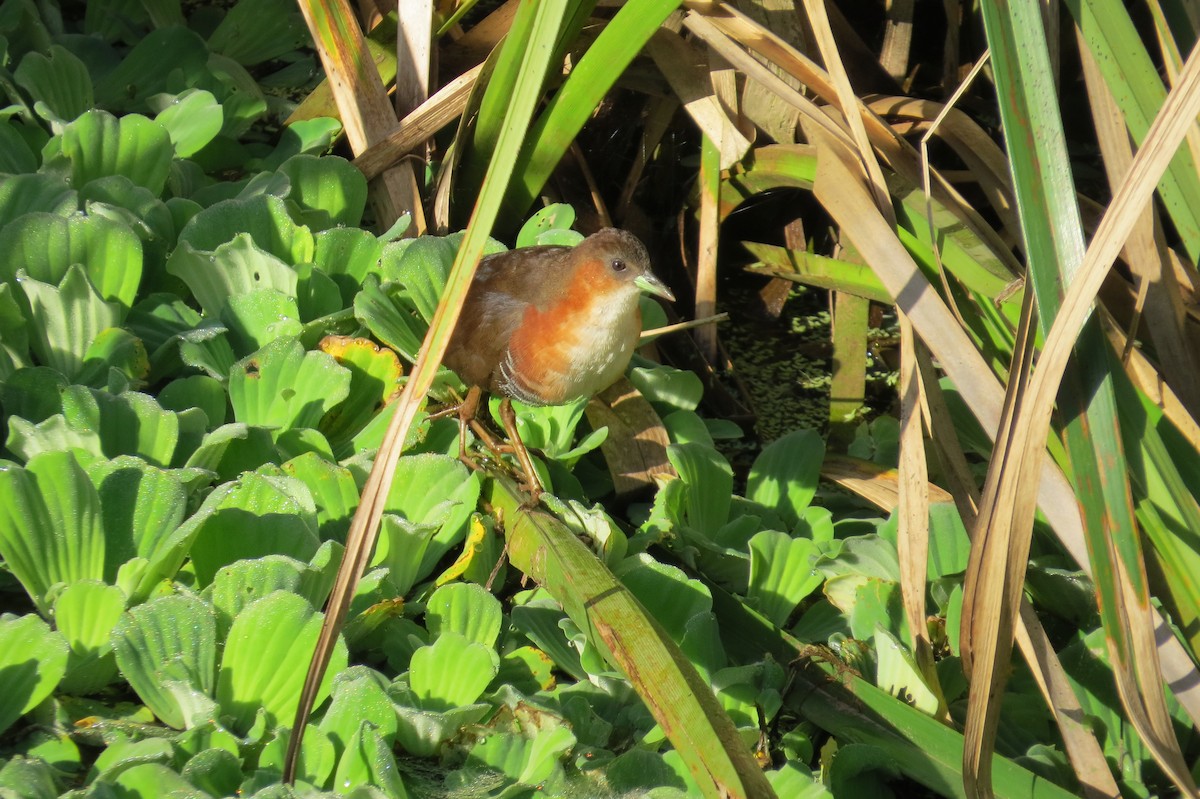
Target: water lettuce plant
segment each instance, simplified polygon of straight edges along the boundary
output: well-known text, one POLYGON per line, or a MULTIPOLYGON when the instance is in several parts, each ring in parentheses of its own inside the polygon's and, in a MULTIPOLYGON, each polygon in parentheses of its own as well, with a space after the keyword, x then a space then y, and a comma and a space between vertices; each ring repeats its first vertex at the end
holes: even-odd
MULTIPOLYGON (((396 176, 367 168, 396 63, 374 42, 409 21, 388 19, 360 43, 339 6, 240 0, 227 9, 107 0, 73 11, 26 0, 3 0, 0 12, 0 370, 0 792, 6 796, 747 796, 816 797, 914 793, 1057 797, 1085 791, 1150 796, 1189 783, 1196 746, 1187 687, 1164 697, 1140 627, 1112 596, 1144 580, 1134 515, 1153 549, 1179 635, 1160 643, 1166 663, 1194 675, 1190 533, 1197 521, 1186 415, 1131 383, 1092 330, 1092 363, 1109 371, 1099 396, 1125 426, 1097 437, 1131 459, 1109 465, 1076 430, 1049 440, 1045 484, 1056 490, 1020 556, 1021 647, 1059 655, 1012 665, 1003 707, 981 701, 983 620, 995 583, 974 579, 998 555, 973 548, 979 465, 992 456, 1002 388, 1032 348, 1050 341, 1059 259, 1029 247, 1028 285, 1010 241, 1043 242, 1041 223, 1074 197, 1069 176, 1043 193, 1040 169, 1064 171, 1062 147, 1026 151, 1009 135, 1012 187, 1002 155, 958 127, 948 146, 980 170, 998 230, 942 183, 920 192, 915 156, 892 127, 848 92, 825 40, 823 69, 729 6, 631 0, 592 26, 593 2, 511 3, 504 43, 459 88, 453 153, 419 182, 447 235, 429 235, 420 207, 399 217, 396 176), (561 202, 529 207, 598 106, 639 53, 656 72, 627 203, 679 105, 700 139, 694 209, 712 260, 718 222, 766 192, 811 193, 854 245, 824 257, 796 244, 749 243, 760 271, 837 292, 836 387, 855 382, 846 347, 863 343, 869 302, 903 306, 902 419, 882 417, 851 431, 848 458, 807 428, 781 435, 736 472, 720 443, 741 431, 704 411, 700 376, 638 357, 613 402, 516 410, 548 491, 542 509, 526 508, 502 455, 473 472, 458 460, 457 424, 435 412, 462 392, 457 378, 420 354, 443 339, 476 257, 507 245, 577 244, 576 209, 561 202), (1121 549, 1083 528, 1064 471, 1121 496, 1121 549), (644 448, 662 454, 629 507, 608 503, 623 476, 613 467, 644 448), (729 63, 741 70, 746 115, 779 143, 751 143, 726 91, 729 63), (918 418, 926 406, 942 471, 929 480, 918 418), (378 516, 378 539, 362 554, 355 516, 364 505, 378 516), (791 124, 757 115, 764 88, 790 108, 791 124), (844 113, 833 123, 794 88, 799 82, 844 113), (318 55, 354 79, 319 88, 318 55), (308 660, 324 634, 328 667, 314 683, 308 660), (794 142, 798 109, 808 109, 809 142, 794 142), (343 131, 358 160, 329 154, 343 131), (1040 331, 1029 320, 1035 293, 1045 314, 1040 331), (347 578, 347 547, 365 568, 347 578), (906 305, 913 286, 929 301, 906 305)), ((1054 140, 1058 115, 1025 79, 1039 68, 1040 21, 986 12, 998 86, 1014 86, 1054 140)), ((1194 169, 1179 155, 1161 188, 1182 251, 1194 259, 1194 169)), ((1140 142, 1164 96, 1156 76, 1104 63, 1107 79, 1141 86, 1117 95, 1140 142)), ((1088 48, 1103 56, 1114 37, 1132 37, 1112 3, 1068 3, 1088 48)), ((818 40, 830 25, 823 4, 805 4, 818 40)), ((1148 591, 1134 592, 1139 620, 1156 619, 1148 591)), ((665 321, 647 305, 647 328, 665 321)))

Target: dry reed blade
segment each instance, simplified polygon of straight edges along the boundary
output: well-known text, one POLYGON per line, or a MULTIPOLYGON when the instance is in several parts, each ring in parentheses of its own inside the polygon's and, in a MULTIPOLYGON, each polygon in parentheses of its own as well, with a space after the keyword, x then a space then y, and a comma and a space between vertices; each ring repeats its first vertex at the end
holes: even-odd
POLYGON ((909 626, 912 649, 926 683, 938 698, 938 718, 946 718, 947 711, 945 699, 935 670, 933 654, 928 632, 925 601, 929 537, 929 481, 924 440, 923 401, 921 379, 916 360, 917 345, 911 323, 903 312, 899 312, 901 344, 900 384, 899 389, 901 404, 900 429, 900 486, 897 542, 902 599, 909 626))
MULTIPOLYGON (((1017 642, 1059 727, 1069 759, 1088 799, 1121 796, 1100 746, 1090 726, 1086 724, 1080 704, 1039 620, 1028 599, 1022 598, 1017 628, 1017 642)), ((901 483, 898 472, 873 463, 828 453, 822 467, 822 478, 835 483, 869 501, 888 513, 894 512, 900 503, 901 483)), ((926 486, 931 504, 957 503, 964 523, 969 531, 973 528, 975 517, 973 506, 976 497, 964 504, 937 485, 931 483, 926 486)), ((937 417, 937 391, 929 391, 927 397, 930 401, 931 418, 937 417)), ((928 385, 934 385, 924 376, 933 373, 921 363, 922 375, 928 385)), ((957 459, 964 470, 966 463, 959 450, 957 459)), ((932 426, 936 431, 944 426, 935 421, 932 426)), ((967 493, 976 492, 971 482, 967 493)), ((918 361, 929 361, 918 353, 918 361)))
POLYGON ((353 164, 370 180, 419 147, 439 130, 457 119, 464 111, 469 96, 484 69, 484 64, 480 64, 451 81, 401 120, 396 128, 388 136, 374 144, 354 159, 353 164))
POLYGON ((834 38, 824 0, 803 0, 805 9, 828 73, 836 93, 837 104, 848 126, 859 157, 863 163, 876 204, 887 221, 894 224, 895 220, 888 188, 863 122, 859 99, 855 94, 838 51, 837 43, 834 38))
MULTIPOLYGON (((1018 492, 1016 481, 1005 482, 1005 476, 1020 468, 1023 458, 1032 457, 1011 438, 1011 421, 1028 392, 1036 328, 1033 292, 1026 292, 1001 420, 974 529, 968 569, 965 574, 961 632, 963 663, 970 682, 964 737, 964 786, 969 797, 991 797, 991 765, 1003 693, 1008 674, 1036 507, 1036 492, 1031 485, 1018 492)), ((1036 443, 1038 467, 1044 447, 1040 441, 1036 443)))
MULTIPOLYGON (((1076 275, 1068 287, 1028 389, 1029 404, 1022 407, 1005 426, 1001 439, 1010 442, 1007 453, 999 453, 994 503, 1002 507, 1032 493, 1043 464, 1044 442, 1049 432, 1055 397, 1076 339, 1091 314, 1093 302, 1103 280, 1127 240, 1175 152, 1200 111, 1200 47, 1189 58, 1177 87, 1170 93, 1099 226, 1076 275)), ((1114 556, 1126 609, 1126 634, 1136 649, 1130 653, 1113 653, 1118 687, 1130 718, 1158 761, 1182 790, 1196 790, 1179 752, 1158 684, 1162 672, 1154 644, 1154 622, 1149 605, 1133 593, 1122 561, 1114 556), (1136 619, 1127 614, 1137 611, 1136 619)), ((1027 517, 1008 519, 1010 525, 1032 526, 1032 511, 1027 517)), ((986 726, 989 721, 977 717, 973 724, 986 726)))
POLYGON ((1029 601, 1022 596, 1016 630, 1018 646, 1022 652, 1057 724, 1070 762, 1080 783, 1084 795, 1089 799, 1115 798, 1121 795, 1104 754, 1091 728, 1086 724, 1083 711, 1078 699, 1046 633, 1029 601))
MULTIPOLYGON (((351 148, 356 154, 363 152, 372 144, 385 138, 396 126, 396 118, 348 0, 301 0, 299 6, 311 33, 326 73, 331 77, 331 89, 351 148)), ((411 170, 402 165, 380 175, 374 186, 373 199, 381 226, 385 229, 404 214, 412 212, 421 202, 411 170)))
POLYGON ((939 381, 939 377, 927 347, 919 339, 915 355, 922 383, 923 395, 929 414, 930 437, 943 475, 965 528, 969 531, 973 526, 979 507, 979 492, 972 472, 965 456, 939 381))
MULTIPOLYGON (((1200 352, 1196 348, 1200 339, 1185 328, 1186 312, 1178 283, 1165 256, 1165 245, 1155 209, 1149 204, 1140 216, 1123 251, 1124 258, 1137 278, 1140 297, 1144 296, 1147 310, 1143 317, 1164 373, 1191 415, 1200 414, 1200 352)), ((1084 78, 1103 163, 1110 187, 1114 190, 1128 170, 1133 155, 1128 132, 1121 112, 1086 45, 1080 42, 1084 78)))
POLYGON ((505 118, 501 126, 496 149, 499 155, 489 167, 476 207, 457 254, 442 297, 374 461, 347 536, 346 548, 327 606, 326 616, 309 668, 285 758, 285 781, 294 778, 304 728, 332 649, 373 548, 386 501, 407 434, 437 372, 486 241, 512 177, 513 163, 538 101, 553 51, 548 43, 557 38, 560 22, 567 9, 567 0, 547 0, 522 7, 528 15, 531 45, 521 56, 521 67, 505 118))
MULTIPOLYGON (((764 86, 784 99, 794 103, 805 119, 844 144, 852 151, 857 149, 850 135, 812 101, 802 95, 740 48, 744 47, 764 58, 807 87, 818 97, 831 104, 837 103, 837 92, 828 73, 784 40, 725 3, 697 8, 686 20, 687 27, 747 74, 748 78, 762 82, 764 86)), ((922 175, 919 156, 915 149, 859 100, 858 106, 866 132, 875 150, 898 176, 912 186, 921 185, 922 175)), ((931 170, 933 198, 953 214, 970 233, 986 245, 996 258, 1000 259, 1014 275, 1022 270, 1004 241, 936 170, 931 170)))
POLYGON ((880 64, 897 83, 903 81, 907 72, 912 44, 914 0, 894 0, 888 5, 883 44, 880 56, 880 64))
MULTIPOLYGON (((752 57, 739 46, 729 34, 718 27, 715 20, 691 11, 685 19, 686 27, 722 56, 727 61, 739 68, 744 73, 796 107, 805 118, 831 135, 853 147, 853 141, 848 132, 826 114, 812 101, 752 57)), ((747 19, 743 25, 754 26, 747 19)))
POLYGON ((1104 312, 1101 318, 1105 330, 1115 351, 1128 354, 1122 360, 1126 373, 1135 386, 1160 410, 1193 450, 1200 451, 1200 425, 1183 404, 1167 382, 1160 371, 1139 348, 1131 346, 1131 341, 1108 312, 1104 312))
MULTIPOLYGON (((824 140, 813 192, 874 270, 909 318, 946 374, 952 380, 986 433, 994 437, 998 429, 1003 398, 1002 386, 973 345, 877 211, 855 171, 853 163, 840 156, 834 141, 824 140)), ((1073 489, 1061 471, 1051 463, 1042 464, 1038 492, 1039 507, 1069 554, 1090 574, 1090 566, 1084 542, 1081 517, 1073 489)), ((1200 687, 1193 678, 1195 669, 1190 657, 1157 613, 1152 624, 1156 630, 1163 677, 1192 719, 1200 719, 1200 687)))
POLYGON ((1002 230, 1014 231, 1018 229, 1010 183, 1008 163, 1003 151, 983 128, 971 118, 951 105, 953 98, 946 105, 917 98, 883 96, 868 98, 867 108, 891 122, 893 126, 902 128, 909 123, 918 131, 933 131, 922 133, 922 143, 930 135, 935 136, 951 148, 958 157, 962 159, 972 179, 984 193, 989 203, 1002 221, 1002 230))
MULTIPOLYGON (((851 442, 866 401, 866 392, 868 357, 868 339, 870 319, 870 301, 853 292, 837 290, 831 294, 832 362, 829 410, 830 438, 835 441, 851 442)), ((842 256, 858 259, 852 250, 842 256)))
MULTIPOLYGON (((699 183, 700 197, 698 243, 697 247, 695 285, 695 315, 701 317, 714 315, 716 308, 717 280, 717 254, 720 230, 719 209, 720 179, 720 156, 724 143, 704 135, 702 143, 699 183)), ((719 360, 717 328, 714 324, 696 329, 694 336, 701 353, 710 364, 717 365, 719 360)))
POLYGON ((721 143, 719 169, 725 169, 740 160, 750 148, 750 141, 743 136, 721 105, 709 80, 700 54, 676 33, 661 28, 649 41, 647 50, 686 111, 707 138, 721 143))

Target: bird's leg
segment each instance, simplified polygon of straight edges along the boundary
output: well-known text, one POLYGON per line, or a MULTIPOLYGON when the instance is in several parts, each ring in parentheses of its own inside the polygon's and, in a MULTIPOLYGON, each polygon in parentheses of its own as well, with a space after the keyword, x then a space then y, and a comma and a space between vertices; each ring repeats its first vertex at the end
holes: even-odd
POLYGON ((498 461, 506 448, 496 440, 489 430, 477 418, 482 396, 482 389, 477 386, 470 386, 466 398, 462 400, 456 408, 459 420, 460 460, 473 469, 478 468, 473 458, 466 453, 466 430, 469 425, 476 436, 493 454, 498 461))
POLYGON ((466 445, 466 433, 468 425, 476 426, 476 416, 480 402, 482 391, 478 386, 471 386, 466 396, 457 407, 459 426, 459 460, 473 470, 478 471, 479 467, 475 460, 467 454, 466 445))
POLYGON ((505 397, 498 408, 502 424, 510 441, 521 468, 525 476, 525 488, 530 496, 528 503, 529 508, 537 505, 540 495, 544 490, 537 472, 517 429, 515 412, 512 407, 510 398, 505 397))
POLYGON ((478 418, 474 418, 469 421, 470 427, 476 436, 493 455, 497 462, 501 462, 502 453, 511 452, 511 448, 507 447, 496 439, 486 425, 484 425, 478 418))
POLYGON ((531 507, 537 504, 540 495, 544 490, 528 452, 517 430, 515 413, 508 398, 504 398, 499 409, 502 424, 511 442, 511 449, 499 443, 476 417, 481 403, 482 388, 471 385, 466 396, 457 408, 459 423, 459 460, 473 470, 479 470, 479 465, 466 451, 466 431, 468 426, 500 462, 501 451, 509 450, 515 454, 524 477, 524 489, 531 495, 527 504, 531 507))
MULTIPOLYGON (((459 424, 459 460, 473 470, 480 471, 480 466, 474 457, 468 454, 466 446, 466 430, 468 425, 476 436, 493 455, 498 463, 503 464, 502 454, 516 452, 516 447, 506 445, 497 440, 488 428, 478 418, 478 411, 482 401, 482 388, 471 385, 466 396, 460 403, 449 410, 458 414, 459 424)), ((519 442, 513 433, 509 433, 519 442)), ((522 469, 526 468, 522 461, 522 469)))
POLYGON ((475 434, 492 453, 498 461, 502 453, 510 451, 510 449, 496 440, 486 426, 477 419, 472 419, 470 422, 471 429, 475 434))

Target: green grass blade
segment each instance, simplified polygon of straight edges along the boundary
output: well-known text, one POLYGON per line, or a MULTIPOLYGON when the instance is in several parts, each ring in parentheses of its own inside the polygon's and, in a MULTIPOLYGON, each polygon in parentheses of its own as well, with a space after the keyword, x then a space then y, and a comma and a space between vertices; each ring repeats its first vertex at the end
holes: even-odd
MULTIPOLYGON (((1125 117, 1125 122, 1135 143, 1141 145, 1152 121, 1165 100, 1166 92, 1158 72, 1124 5, 1117 0, 1067 0, 1067 5, 1095 58, 1110 90, 1125 117)), ((1159 184, 1159 194, 1193 265, 1200 259, 1200 171, 1187 147, 1179 149, 1159 184)))
POLYGON ((530 131, 528 145, 523 149, 517 165, 518 179, 511 190, 505 210, 506 225, 512 225, 525 212, 586 121, 629 64, 669 14, 680 5, 680 0, 631 0, 620 9, 580 60, 530 131))
MULTIPOLYGON (((532 3, 522 3, 519 7, 499 52, 495 66, 481 101, 477 120, 471 135, 471 147, 474 153, 486 156, 492 153, 501 134, 509 101, 520 74, 523 53, 528 42, 535 19, 536 9, 532 3)), ((488 162, 481 159, 473 162, 473 169, 478 172, 478 178, 470 183, 477 186, 486 172, 488 162)))
MULTIPOLYGON (((1123 702, 1134 724, 1158 760, 1182 788, 1192 788, 1163 703, 1158 665, 1154 652, 1151 610, 1134 514, 1107 346, 1095 320, 1084 326, 1075 344, 1075 359, 1066 371, 1059 393, 1060 412, 1066 420, 1064 431, 1097 587, 1105 630, 1123 702)), ((1070 282, 1083 263, 1083 238, 1057 98, 1052 82, 1040 5, 1030 0, 1005 4, 984 4, 983 10, 1028 262, 1028 278, 1037 296, 1042 334, 1048 333, 1061 304, 1063 286, 1070 282)), ((975 597, 973 606, 993 615, 999 601, 1011 608, 1019 596, 1030 542, 1031 515, 1014 517, 988 527, 980 562, 1003 559, 1008 569, 1004 585, 993 585, 975 597)), ((996 699, 985 698, 1001 691, 1002 678, 994 677, 987 686, 974 679, 966 734, 976 737, 986 754, 995 728, 996 699)), ((985 507, 1023 483, 1018 465, 1026 456, 1015 448, 991 466, 985 507)), ((990 667, 1002 675, 1011 652, 1007 628, 981 616, 976 623, 1001 637, 990 667)), ((1039 399, 1033 393, 1017 398, 1018 408, 1006 424, 1006 436, 1034 414, 1039 399)), ((988 760, 979 761, 977 778, 986 785, 988 760)))
POLYGON ((892 304, 893 300, 871 269, 861 264, 832 258, 800 250, 792 250, 772 245, 746 241, 741 243, 758 260, 747 269, 758 274, 767 274, 826 289, 847 293, 879 303, 892 304))
POLYGON ((552 65, 556 63, 567 43, 574 38, 594 6, 594 0, 571 4, 556 21, 555 32, 543 31, 533 34, 533 27, 538 9, 536 3, 521 3, 505 39, 480 104, 479 112, 470 139, 470 151, 464 158, 456 192, 459 197, 473 197, 498 156, 499 140, 507 119, 507 114, 517 91, 526 90, 532 81, 538 85, 539 96, 552 65), (548 48, 550 57, 546 62, 542 72, 536 75, 525 74, 527 64, 523 57, 533 47, 548 48))
POLYGON ((1153 586, 1160 591, 1194 658, 1200 649, 1200 538, 1200 507, 1176 464, 1196 463, 1200 456, 1186 443, 1173 439, 1169 443, 1159 431, 1167 425, 1161 410, 1136 390, 1122 374, 1117 376, 1117 397, 1125 443, 1129 456, 1130 473, 1138 496, 1137 513, 1152 549, 1146 555, 1155 559, 1157 567, 1154 571, 1162 580, 1153 586))
MULTIPOLYGON (((408 432, 437 372, 473 276, 513 174, 513 164, 542 93, 543 83, 554 55, 554 45, 571 5, 567 0, 526 0, 521 10, 531 15, 527 40, 508 40, 504 48, 520 51, 520 65, 491 160, 473 214, 458 251, 444 293, 362 493, 359 506, 347 536, 346 551, 329 600, 326 618, 303 689, 307 700, 300 703, 293 729, 303 730, 355 590, 375 545, 387 493, 408 432)), ((300 735, 294 735, 289 742, 284 778, 293 776, 300 748, 300 735)))
MULTIPOLYGON (((746 664, 760 660, 766 652, 781 663, 803 658, 804 667, 794 670, 795 684, 785 700, 800 714, 841 741, 873 744, 886 752, 901 773, 941 796, 964 797, 962 768, 963 735, 870 683, 839 663, 826 661, 817 647, 807 646, 769 624, 764 618, 718 586, 708 583, 726 649, 732 660, 746 664)), ((1036 775, 1008 759, 995 754, 993 761, 995 795, 1001 799, 1063 799, 1076 795, 1036 775)))
POLYGON ((521 510, 522 497, 508 480, 493 479, 490 500, 504 516, 509 556, 512 563, 547 589, 560 603, 581 630, 587 630, 611 655, 610 660, 626 674, 679 753, 704 796, 773 797, 773 791, 709 686, 651 614, 581 541, 563 523, 546 513, 521 510))

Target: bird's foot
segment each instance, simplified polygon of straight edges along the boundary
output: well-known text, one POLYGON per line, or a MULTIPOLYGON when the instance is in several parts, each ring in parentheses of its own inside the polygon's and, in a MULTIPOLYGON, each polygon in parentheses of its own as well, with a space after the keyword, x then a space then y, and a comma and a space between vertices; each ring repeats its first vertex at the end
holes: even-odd
POLYGON ((523 483, 520 487, 522 491, 527 492, 527 497, 519 506, 520 510, 529 511, 537 508, 540 503, 541 494, 544 493, 540 485, 536 484, 523 483))
POLYGON ((469 470, 476 472, 482 471, 482 466, 473 456, 469 455, 464 447, 460 449, 458 460, 466 466, 469 470))
POLYGON ((472 386, 469 390, 465 399, 452 408, 445 409, 440 413, 457 412, 459 425, 459 460, 469 468, 475 471, 482 471, 482 466, 473 456, 468 455, 466 443, 468 426, 479 440, 499 459, 499 454, 496 441, 487 429, 479 422, 477 415, 481 400, 482 392, 478 387, 472 386))
POLYGON ((461 402, 445 405, 433 412, 427 414, 424 422, 431 422, 459 414, 462 406, 461 402))
POLYGON ((528 493, 530 498, 522 507, 528 509, 537 506, 541 494, 545 489, 517 429, 515 413, 509 399, 505 398, 501 403, 499 410, 502 424, 510 441, 524 478, 523 487, 528 493))
POLYGON ((521 481, 521 488, 529 495, 521 507, 527 510, 537 506, 541 495, 545 489, 517 430, 515 414, 509 399, 505 398, 500 406, 500 418, 511 444, 506 445, 496 439, 477 417, 482 391, 476 386, 472 386, 466 397, 455 409, 459 418, 459 460, 474 471, 483 471, 482 466, 474 456, 468 454, 466 446, 466 431, 468 426, 478 439, 494 457, 498 464, 505 464, 502 454, 513 454, 518 462, 516 473, 521 481))

